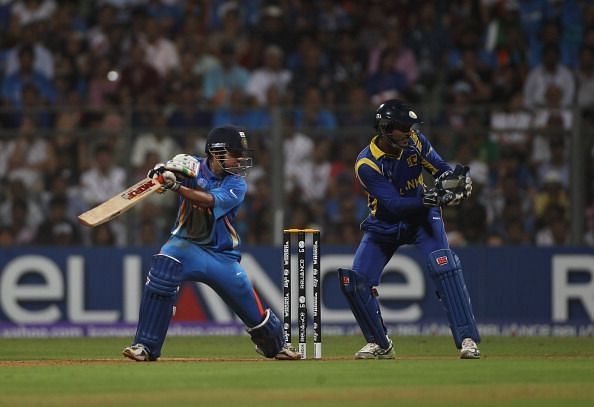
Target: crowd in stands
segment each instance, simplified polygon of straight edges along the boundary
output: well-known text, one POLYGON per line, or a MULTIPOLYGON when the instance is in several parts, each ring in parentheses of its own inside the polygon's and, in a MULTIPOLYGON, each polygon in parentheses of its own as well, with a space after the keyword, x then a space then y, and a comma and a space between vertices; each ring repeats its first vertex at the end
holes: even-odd
POLYGON ((283 159, 285 224, 295 227, 321 226, 325 243, 354 245, 360 238, 359 224, 367 214, 366 195, 353 175, 355 157, 373 136, 373 112, 380 102, 397 96, 418 107, 424 122, 423 131, 447 162, 469 165, 474 182, 473 196, 460 208, 446 208, 446 226, 452 245, 569 245, 569 216, 581 216, 586 221, 584 244, 594 245, 594 155, 592 133, 594 122, 594 0, 401 0, 397 1, 219 0, 0 0, 0 209, 0 246, 53 245, 158 245, 166 239, 176 208, 174 195, 154 196, 131 215, 92 230, 80 228, 75 215, 114 195, 144 176, 153 165, 178 153, 203 153, 205 136, 211 127, 229 122, 247 128, 255 153, 255 166, 248 177, 249 192, 236 224, 245 244, 272 244, 272 160, 283 159), (570 214, 570 143, 572 131, 581 131, 584 146, 586 214, 570 214), (282 131, 282 158, 273 151, 270 134, 274 128, 282 131))

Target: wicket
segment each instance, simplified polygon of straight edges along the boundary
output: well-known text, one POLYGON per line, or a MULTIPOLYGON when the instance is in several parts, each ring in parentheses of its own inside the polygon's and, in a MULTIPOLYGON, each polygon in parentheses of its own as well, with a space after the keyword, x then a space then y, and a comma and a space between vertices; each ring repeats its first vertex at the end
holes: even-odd
POLYGON ((307 353, 306 349, 307 341, 306 337, 307 325, 306 282, 306 234, 310 234, 312 238, 312 265, 313 271, 312 276, 313 298, 313 343, 314 359, 322 359, 321 310, 321 290, 320 267, 320 229, 283 229, 283 326, 286 343, 290 344, 292 327, 291 312, 291 294, 292 282, 291 275, 292 271, 291 260, 292 235, 297 235, 298 308, 298 335, 299 343, 298 350, 302 359, 307 359, 307 353))

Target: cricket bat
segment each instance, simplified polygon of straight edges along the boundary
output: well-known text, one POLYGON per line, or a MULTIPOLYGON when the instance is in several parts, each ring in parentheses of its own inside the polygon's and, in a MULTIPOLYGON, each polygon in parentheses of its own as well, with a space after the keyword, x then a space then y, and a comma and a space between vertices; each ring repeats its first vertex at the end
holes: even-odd
POLYGON ((84 225, 90 227, 95 227, 111 220, 128 210, 161 188, 161 183, 156 180, 150 178, 146 178, 115 196, 78 216, 79 222, 84 225))

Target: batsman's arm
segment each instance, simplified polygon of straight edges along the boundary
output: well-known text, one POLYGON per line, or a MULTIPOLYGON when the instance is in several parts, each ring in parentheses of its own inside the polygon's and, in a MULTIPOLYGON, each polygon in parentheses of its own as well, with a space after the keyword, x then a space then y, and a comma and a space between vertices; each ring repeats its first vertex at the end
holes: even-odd
POLYGON ((204 191, 187 187, 182 185, 180 185, 176 192, 184 198, 190 201, 196 205, 201 207, 210 208, 214 207, 215 200, 213 195, 211 193, 204 191))

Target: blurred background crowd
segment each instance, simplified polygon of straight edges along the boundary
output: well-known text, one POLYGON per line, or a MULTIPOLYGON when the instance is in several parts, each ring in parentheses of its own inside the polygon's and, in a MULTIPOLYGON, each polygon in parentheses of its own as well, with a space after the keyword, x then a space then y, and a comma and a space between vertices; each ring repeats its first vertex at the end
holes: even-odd
POLYGON ((49 245, 160 245, 166 238, 176 210, 174 193, 153 197, 130 215, 93 230, 80 228, 75 215, 118 193, 142 177, 153 165, 178 153, 203 153, 205 136, 212 126, 230 122, 246 128, 255 152, 255 166, 248 177, 249 193, 236 222, 245 244, 273 244, 274 238, 273 177, 282 177, 284 225, 321 227, 325 243, 350 245, 359 241, 359 223, 367 215, 366 198, 352 171, 355 158, 373 136, 373 111, 384 100, 398 96, 417 107, 424 121, 423 131, 446 161, 470 165, 475 188, 471 199, 459 208, 447 208, 446 225, 452 245, 556 245, 581 244, 594 245, 594 0, 466 0, 320 1, 124 0, 68 1, 53 0, 0 0, 0 246, 49 245), (571 220, 583 223, 578 240, 570 241, 571 220), (572 190, 584 201, 579 214, 571 210, 572 190), (577 159, 583 162, 581 177, 572 173, 571 163, 577 159), (279 137, 281 148, 275 148, 272 133, 279 137))

